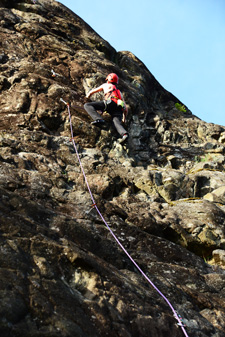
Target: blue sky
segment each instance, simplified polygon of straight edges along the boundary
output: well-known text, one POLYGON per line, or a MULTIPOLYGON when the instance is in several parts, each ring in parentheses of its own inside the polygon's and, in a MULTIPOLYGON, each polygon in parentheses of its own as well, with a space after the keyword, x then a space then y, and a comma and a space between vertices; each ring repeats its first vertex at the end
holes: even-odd
POLYGON ((62 3, 78 15, 96 31, 102 38, 106 40, 118 51, 128 50, 139 58, 164 88, 172 93, 188 107, 193 113, 204 121, 225 126, 225 105, 224 101, 225 93, 225 0, 140 0, 136 1, 124 0, 117 1, 93 0, 78 1, 70 0, 63 0, 62 3))

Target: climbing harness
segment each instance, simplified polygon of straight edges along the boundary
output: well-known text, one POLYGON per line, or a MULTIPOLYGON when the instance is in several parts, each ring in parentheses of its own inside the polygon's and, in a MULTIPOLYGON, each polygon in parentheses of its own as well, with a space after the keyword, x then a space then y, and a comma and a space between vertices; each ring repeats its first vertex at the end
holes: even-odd
MULTIPOLYGON (((106 106, 111 103, 111 101, 115 102, 116 103, 119 108, 120 106, 122 110, 125 110, 125 104, 123 100, 122 99, 120 91, 116 86, 117 85, 113 85, 113 86, 112 90, 106 93, 105 96, 105 101, 104 101, 106 106)), ((107 111, 107 108, 106 109, 107 111)))
POLYGON ((113 86, 112 90, 111 90, 104 95, 106 100, 113 100, 116 104, 117 102, 118 101, 116 100, 121 99, 121 95, 119 89, 117 89, 116 85, 113 85, 113 86))
POLYGON ((80 166, 87 187, 91 198, 93 203, 91 207, 91 209, 95 208, 100 217, 113 237, 120 247, 128 257, 130 260, 148 282, 158 293, 165 301, 171 309, 173 313, 174 318, 177 320, 177 326, 181 328, 183 332, 186 337, 189 337, 185 329, 185 325, 183 324, 181 316, 179 315, 165 295, 160 291, 139 266, 127 251, 113 232, 112 230, 104 218, 97 206, 93 196, 84 171, 75 141, 74 140, 73 129, 72 125, 70 108, 70 104, 65 101, 61 98, 60 99, 61 103, 62 102, 67 106, 69 117, 71 136, 71 138, 80 166))

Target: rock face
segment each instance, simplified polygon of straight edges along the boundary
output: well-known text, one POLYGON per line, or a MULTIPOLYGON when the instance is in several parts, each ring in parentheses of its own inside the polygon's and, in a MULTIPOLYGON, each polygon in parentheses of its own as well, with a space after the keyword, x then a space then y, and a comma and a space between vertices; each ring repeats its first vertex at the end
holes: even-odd
POLYGON ((0 337, 100 337, 104 336, 137 337, 180 337, 184 335, 167 303, 145 279, 118 245, 93 206, 72 142, 67 108, 60 98, 71 104, 73 132, 85 174, 97 205, 113 232, 131 256, 182 317, 189 337, 221 337, 225 335, 225 176, 224 172, 225 128, 219 125, 207 124, 195 116, 175 97, 161 86, 141 61, 130 52, 118 52, 76 15, 56 1, 10 1, 0 0, 1 25, 0 74, 0 258, 0 337), (86 91, 102 83, 109 72, 116 72, 120 78, 120 88, 129 107, 127 126, 130 136, 128 142, 124 147, 117 142, 118 135, 112 127, 108 115, 103 116, 109 123, 109 130, 101 130, 92 126, 83 107, 86 91))

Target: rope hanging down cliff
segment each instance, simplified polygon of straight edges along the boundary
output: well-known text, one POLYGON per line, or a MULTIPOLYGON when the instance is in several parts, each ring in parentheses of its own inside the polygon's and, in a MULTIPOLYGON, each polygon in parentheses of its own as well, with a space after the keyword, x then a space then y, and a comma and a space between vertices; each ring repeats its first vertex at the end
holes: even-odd
POLYGON ((72 142, 78 159, 85 181, 87 187, 91 198, 93 203, 93 208, 94 206, 96 210, 102 220, 116 241, 120 247, 128 257, 134 265, 148 282, 158 293, 166 302, 168 304, 172 311, 175 318, 178 322, 177 325, 181 328, 183 332, 186 337, 189 337, 186 331, 180 315, 179 315, 170 302, 166 297, 155 285, 148 277, 134 260, 127 251, 113 232, 106 221, 98 208, 96 204, 89 185, 83 168, 76 144, 74 140, 73 130, 71 118, 70 105, 61 98, 60 97, 60 101, 61 101, 65 104, 66 104, 68 110, 69 118, 72 142))

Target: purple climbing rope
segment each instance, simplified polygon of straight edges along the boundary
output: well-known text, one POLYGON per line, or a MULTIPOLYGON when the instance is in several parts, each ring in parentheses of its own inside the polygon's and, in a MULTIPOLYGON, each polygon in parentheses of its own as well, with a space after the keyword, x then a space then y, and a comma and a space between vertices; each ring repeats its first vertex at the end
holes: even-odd
POLYGON ((175 318, 178 322, 177 325, 180 326, 183 332, 186 337, 189 337, 182 322, 180 317, 170 302, 166 297, 155 285, 148 277, 134 260, 127 251, 113 232, 101 213, 96 204, 90 188, 83 168, 81 161, 74 138, 72 123, 71 118, 70 105, 61 98, 60 101, 67 105, 68 112, 69 116, 70 127, 71 133, 71 138, 77 157, 84 177, 85 181, 87 187, 93 203, 93 207, 94 207, 104 223, 120 247, 128 257, 134 265, 153 288, 157 291, 160 296, 164 299, 171 309, 175 318))

